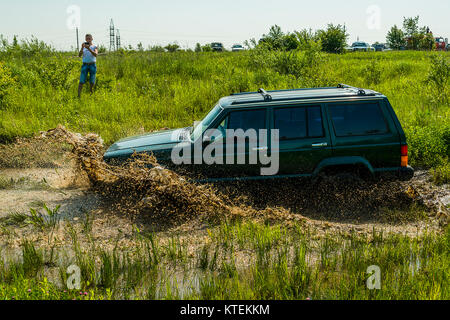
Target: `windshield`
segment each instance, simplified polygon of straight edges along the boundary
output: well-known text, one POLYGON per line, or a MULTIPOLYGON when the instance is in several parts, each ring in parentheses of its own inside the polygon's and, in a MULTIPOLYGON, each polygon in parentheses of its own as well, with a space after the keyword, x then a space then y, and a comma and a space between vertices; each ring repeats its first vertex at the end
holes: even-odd
POLYGON ((219 104, 214 107, 202 121, 194 128, 191 136, 192 140, 192 141, 196 141, 211 124, 214 120, 219 114, 222 110, 222 108, 219 104))

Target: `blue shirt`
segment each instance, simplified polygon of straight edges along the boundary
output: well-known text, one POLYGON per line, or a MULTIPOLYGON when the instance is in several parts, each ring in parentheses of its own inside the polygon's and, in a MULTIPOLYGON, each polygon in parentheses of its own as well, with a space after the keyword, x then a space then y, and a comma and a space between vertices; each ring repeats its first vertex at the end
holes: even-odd
MULTIPOLYGON (((96 58, 87 48, 83 48, 83 57, 82 62, 85 63, 96 63, 96 58)), ((97 46, 93 45, 89 47, 92 51, 96 51, 94 50, 97 49, 97 46)))

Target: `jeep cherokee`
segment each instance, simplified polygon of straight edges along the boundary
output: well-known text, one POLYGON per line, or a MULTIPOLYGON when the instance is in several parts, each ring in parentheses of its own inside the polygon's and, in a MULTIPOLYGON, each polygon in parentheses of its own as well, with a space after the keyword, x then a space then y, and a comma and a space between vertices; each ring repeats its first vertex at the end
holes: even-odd
MULTIPOLYGON (((220 99, 218 103, 197 126, 175 130, 170 130, 124 139, 112 145, 104 155, 105 161, 115 164, 121 163, 136 153, 149 153, 154 154, 160 164, 180 172, 199 174, 208 181, 224 180, 298 177, 314 177, 323 173, 357 172, 372 177, 388 175, 401 180, 410 180, 415 172, 408 164, 408 148, 405 135, 400 123, 387 97, 373 90, 361 89, 341 84, 336 87, 267 91, 261 89, 257 92, 239 93, 220 99), (235 152, 239 141, 225 139, 225 130, 250 129, 278 132, 278 140, 279 170, 275 176, 261 176, 258 171, 263 164, 211 164, 199 163, 193 160, 191 164, 174 164, 172 151, 179 143, 192 149, 196 145, 205 148, 219 138, 206 136, 206 131, 216 129, 223 133, 224 153, 235 152)), ((257 148, 249 147, 249 139, 244 139, 245 146, 239 150, 245 153, 246 159, 256 152, 263 150, 271 154, 274 143, 257 140, 257 148)), ((191 152, 189 156, 196 157, 196 152, 191 152)))

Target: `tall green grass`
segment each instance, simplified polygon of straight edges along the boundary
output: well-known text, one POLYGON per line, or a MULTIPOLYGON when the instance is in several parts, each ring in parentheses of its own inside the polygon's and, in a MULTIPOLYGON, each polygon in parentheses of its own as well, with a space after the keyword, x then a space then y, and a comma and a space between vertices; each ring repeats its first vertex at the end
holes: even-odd
POLYGON ((76 99, 80 62, 67 53, 47 52, 43 53, 14 51, 0 52, 0 80, 2 91, 0 102, 0 141, 7 142, 18 136, 30 136, 41 130, 46 130, 62 124, 73 130, 84 132, 93 131, 101 135, 107 144, 126 136, 167 127, 173 128, 192 125, 193 121, 201 119, 220 98, 235 92, 256 90, 260 87, 275 89, 324 86, 333 86, 339 83, 374 89, 388 96, 407 134, 411 147, 411 160, 413 165, 421 167, 438 167, 448 162, 450 134, 450 70, 450 53, 416 52, 410 51, 396 52, 352 53, 341 55, 329 55, 312 48, 306 51, 292 52, 278 52, 259 49, 238 53, 204 53, 184 52, 168 53, 146 52, 122 52, 99 57, 97 91, 91 97, 86 90, 81 100, 76 99))
POLYGON ((97 245, 93 239, 90 246, 81 247, 73 225, 68 229, 73 241, 71 248, 59 248, 58 254, 50 255, 27 240, 23 241, 21 259, 3 254, 0 263, 0 299, 281 299, 285 300, 304 299, 449 299, 450 229, 446 229, 442 234, 428 233, 412 238, 405 235, 389 234, 375 230, 367 234, 350 233, 317 235, 311 230, 299 224, 289 228, 279 225, 234 221, 211 228, 205 240, 195 246, 195 254, 187 254, 184 242, 174 237, 164 244, 160 243, 154 235, 137 233, 135 237, 135 245, 125 250, 116 248, 109 250, 97 245), (81 269, 81 289, 69 290, 66 286, 68 265, 76 264, 81 269), (367 286, 368 266, 377 265, 381 271, 381 290, 370 290, 367 286), (51 272, 51 268, 58 268, 60 277, 51 272))

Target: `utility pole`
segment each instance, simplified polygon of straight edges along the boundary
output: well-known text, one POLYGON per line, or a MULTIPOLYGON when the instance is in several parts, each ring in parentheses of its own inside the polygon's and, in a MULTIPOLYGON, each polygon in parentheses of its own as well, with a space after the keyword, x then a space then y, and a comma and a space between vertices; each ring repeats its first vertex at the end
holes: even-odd
POLYGON ((110 51, 115 51, 115 29, 114 24, 112 19, 111 18, 110 27, 110 51))
POLYGON ((121 41, 120 32, 118 28, 116 31, 116 50, 119 50, 121 46, 121 41))
POLYGON ((77 51, 78 53, 80 49, 79 48, 79 31, 77 26, 76 30, 76 34, 77 44, 77 51))

